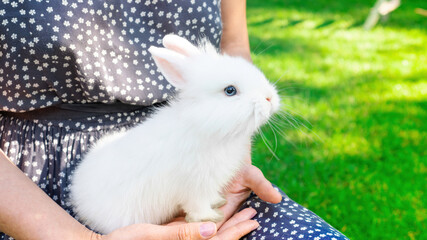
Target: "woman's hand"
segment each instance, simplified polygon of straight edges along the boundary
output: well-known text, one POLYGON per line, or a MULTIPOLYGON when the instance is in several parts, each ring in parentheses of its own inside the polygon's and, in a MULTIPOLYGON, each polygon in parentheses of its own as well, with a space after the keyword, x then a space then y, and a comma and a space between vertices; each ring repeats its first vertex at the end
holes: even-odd
POLYGON ((94 234, 93 239, 98 239, 113 240, 117 239, 124 240, 135 240, 139 239, 144 240, 199 240, 206 239, 217 240, 224 239, 235 240, 239 239, 259 226, 257 222, 253 220, 250 220, 256 213, 254 209, 248 208, 231 217, 218 231, 216 224, 211 222, 198 223, 186 223, 183 217, 178 218, 166 225, 136 224, 119 229, 105 236, 95 235, 94 234))
MULTIPOLYGON (((249 159, 248 162, 231 184, 227 188, 225 192, 225 197, 227 201, 225 205, 220 208, 224 213, 225 219, 226 220, 232 216, 240 206, 243 201, 246 200, 249 195, 251 190, 258 196, 263 200, 268 202, 275 203, 279 203, 281 200, 281 194, 273 188, 272 184, 266 179, 261 171, 256 167, 250 164, 249 159)), ((218 226, 228 227, 230 221, 224 222, 219 223, 218 226)))

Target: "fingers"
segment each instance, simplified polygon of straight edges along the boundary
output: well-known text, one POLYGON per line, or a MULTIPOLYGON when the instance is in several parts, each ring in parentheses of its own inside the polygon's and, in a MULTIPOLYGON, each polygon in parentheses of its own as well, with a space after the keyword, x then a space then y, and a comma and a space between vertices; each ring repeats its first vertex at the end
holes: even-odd
POLYGON ((136 224, 125 227, 118 229, 102 238, 106 240, 200 240, 209 239, 217 233, 217 228, 215 223, 209 222, 188 223, 173 225, 164 226, 149 224, 136 224))
POLYGON ((251 208, 246 208, 241 211, 232 216, 232 217, 221 226, 219 232, 222 232, 231 227, 238 224, 239 223, 252 219, 257 213, 255 209, 251 208))
POLYGON ((250 193, 249 191, 245 191, 240 193, 231 195, 232 196, 227 196, 227 203, 219 209, 224 213, 224 220, 217 224, 218 228, 220 226, 227 220, 231 217, 233 216, 233 215, 242 203, 242 201, 243 201, 248 198, 250 193))
POLYGON ((266 179, 260 169, 252 165, 250 165, 243 176, 245 184, 248 187, 258 196, 263 200, 272 203, 278 203, 280 202, 282 197, 280 193, 274 189, 274 188, 270 182, 266 179))
POLYGON ((169 226, 165 226, 165 228, 162 232, 164 235, 157 239, 174 240, 197 240, 208 239, 217 233, 217 229, 216 224, 211 222, 206 222, 204 223, 192 223, 177 225, 169 226))
POLYGON ((216 235, 216 236, 210 239, 214 240, 237 240, 259 227, 259 223, 254 220, 246 220, 235 225, 231 226, 222 232, 216 235))
MULTIPOLYGON (((255 221, 251 220, 256 214, 255 209, 251 208, 246 208, 239 212, 234 215, 219 228, 217 235, 211 240, 235 239, 239 239, 243 236, 247 234, 258 227, 260 225, 255 221)), ((192 232, 190 224, 186 224, 181 218, 177 218, 172 222, 167 225, 170 226, 182 226, 182 229, 168 229, 172 232, 164 234, 172 234, 170 238, 162 238, 162 236, 158 236, 158 239, 179 239, 177 240, 186 239, 205 239, 204 236, 210 237, 209 232, 204 231, 203 235, 203 231, 199 229, 200 235, 197 235, 197 231, 194 230, 198 228, 193 228, 193 234, 192 232)), ((193 224, 200 224, 198 223, 190 223, 193 224)))

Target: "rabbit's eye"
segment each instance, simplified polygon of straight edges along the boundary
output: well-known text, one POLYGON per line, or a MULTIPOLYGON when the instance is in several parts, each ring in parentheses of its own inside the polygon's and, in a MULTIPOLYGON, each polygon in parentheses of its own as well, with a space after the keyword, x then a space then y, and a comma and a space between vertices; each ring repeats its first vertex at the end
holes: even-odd
POLYGON ((228 96, 233 96, 237 94, 237 91, 235 87, 231 85, 229 86, 227 86, 224 90, 225 94, 228 96))

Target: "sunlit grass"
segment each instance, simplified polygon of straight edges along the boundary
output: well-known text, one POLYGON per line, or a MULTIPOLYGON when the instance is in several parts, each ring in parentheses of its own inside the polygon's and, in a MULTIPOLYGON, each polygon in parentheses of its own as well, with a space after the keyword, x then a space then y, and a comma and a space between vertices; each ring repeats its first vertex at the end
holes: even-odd
MULTIPOLYGON (((287 192, 289 196, 301 204, 308 207, 352 239, 427 239, 426 228, 426 208, 425 193, 427 178, 426 164, 427 160, 427 18, 412 13, 416 7, 427 9, 427 1, 404 1, 401 7, 385 22, 368 32, 360 27, 374 1, 329 1, 275 0, 265 1, 248 1, 248 23, 254 62, 261 68, 272 82, 278 81, 277 86, 282 96, 283 109, 297 120, 288 122, 283 119, 280 125, 284 133, 277 139, 278 149, 275 153, 280 160, 274 158, 260 138, 255 143, 253 158, 255 164, 261 168, 268 178, 287 192)), ((274 146, 274 136, 267 126, 263 132, 274 146)))

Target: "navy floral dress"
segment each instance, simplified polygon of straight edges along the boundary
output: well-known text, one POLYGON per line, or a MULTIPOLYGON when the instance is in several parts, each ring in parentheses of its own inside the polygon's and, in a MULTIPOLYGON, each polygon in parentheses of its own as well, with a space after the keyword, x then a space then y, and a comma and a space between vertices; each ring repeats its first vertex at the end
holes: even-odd
MULTIPOLYGON (((68 201, 69 185, 73 171, 92 144, 98 139, 111 131, 124 130, 142 122, 150 114, 153 105, 165 102, 173 93, 174 89, 157 70, 147 51, 148 47, 160 44, 164 34, 175 33, 194 42, 201 37, 206 37, 219 48, 222 28, 219 0, 190 0, 186 1, 170 0, 113 0, 109 1, 91 0, 86 1, 80 0, 43 1, 39 0, 2 0, 0 4, 0 147, 13 162, 34 182, 70 214, 74 215, 68 201)), ((291 200, 282 191, 283 201, 275 205, 264 202, 254 195, 250 196, 242 207, 251 206, 259 212, 255 219, 259 221, 260 227, 245 237, 247 239, 348 239, 316 215, 291 200)), ((4 234, 0 233, 0 239, 14 239, 4 234)))

